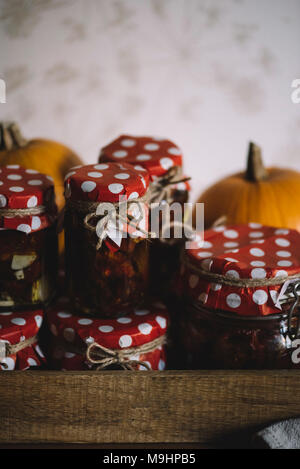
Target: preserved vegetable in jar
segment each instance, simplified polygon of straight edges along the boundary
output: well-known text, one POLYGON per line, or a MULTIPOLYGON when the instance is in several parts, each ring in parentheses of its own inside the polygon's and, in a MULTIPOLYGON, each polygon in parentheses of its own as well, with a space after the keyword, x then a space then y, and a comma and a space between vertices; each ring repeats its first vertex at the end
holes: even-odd
POLYGON ((180 319, 180 332, 187 359, 187 367, 197 369, 283 369, 298 368, 300 364, 292 361, 292 355, 297 346, 293 345, 293 341, 288 332, 288 313, 293 303, 282 304, 282 313, 261 317, 242 317, 236 314, 202 308, 193 303, 185 305, 185 317, 180 319))
POLYGON ((65 225, 66 273, 68 288, 74 306, 79 312, 107 317, 122 315, 126 311, 130 311, 144 301, 148 287, 148 206, 144 200, 148 187, 149 175, 125 164, 108 163, 83 166, 74 169, 66 176, 65 189, 66 202, 65 225))
POLYGON ((10 308, 22 307, 45 303, 54 295, 56 287, 57 263, 57 235, 56 228, 57 208, 55 202, 54 186, 51 178, 34 170, 22 168, 18 165, 11 165, 0 168, 0 221, 1 225, 0 236, 0 308, 10 308))
POLYGON ((195 241, 191 249, 184 252, 181 268, 175 283, 176 293, 183 298, 182 311, 178 310, 176 332, 184 349, 188 368, 262 369, 290 368, 299 367, 299 363, 293 359, 299 333, 300 253, 300 234, 294 230, 280 229, 251 223, 243 225, 215 228, 204 233, 204 240, 195 241))
POLYGON ((179 264, 179 257, 184 237, 175 237, 173 228, 174 216, 175 211, 171 210, 169 220, 164 218, 163 212, 166 202, 170 205, 177 201, 179 205, 179 226, 183 221, 183 208, 188 199, 190 187, 182 172, 182 153, 179 147, 169 140, 157 137, 122 135, 102 149, 99 158, 99 162, 120 161, 132 164, 135 168, 148 171, 150 178, 151 204, 156 204, 151 206, 150 219, 151 231, 156 231, 158 235, 157 239, 153 239, 150 248, 150 277, 152 294, 157 295, 167 296, 171 279, 179 264), (157 222, 157 229, 153 228, 152 222, 155 218, 157 222))

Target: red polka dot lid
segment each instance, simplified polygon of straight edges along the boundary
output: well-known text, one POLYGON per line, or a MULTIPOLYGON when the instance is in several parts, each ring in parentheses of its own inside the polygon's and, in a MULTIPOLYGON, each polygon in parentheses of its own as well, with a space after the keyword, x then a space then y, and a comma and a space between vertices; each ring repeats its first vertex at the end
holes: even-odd
POLYGON ((60 302, 47 313, 48 324, 52 335, 63 340, 80 346, 83 343, 88 344, 95 341, 108 348, 115 349, 122 349, 126 348, 137 347, 152 341, 166 333, 169 319, 166 309, 163 305, 158 305, 137 310, 133 313, 116 319, 103 319, 71 314, 68 303, 64 304, 60 302))
POLYGON ((2 228, 9 229, 14 229, 28 233, 40 230, 52 224, 55 219, 57 210, 56 208, 53 181, 51 177, 40 173, 35 170, 22 168, 18 165, 9 165, 0 168, 0 223, 2 228), (9 213, 10 210, 25 210, 36 210, 36 214, 25 213, 21 218, 20 214, 9 213), (41 213, 38 212, 40 208, 41 213))
POLYGON ((261 225, 257 223, 250 223, 249 225, 229 226, 222 226, 204 232, 204 243, 200 236, 193 242, 193 248, 185 251, 179 282, 181 286, 192 299, 205 307, 233 312, 245 316, 262 316, 281 312, 281 308, 277 301, 278 295, 287 280, 300 276, 300 233, 294 230, 282 229, 261 225))
MULTIPOLYGON (((0 314, 0 342, 14 345, 36 336, 40 330, 43 320, 43 310, 34 310, 36 311, 2 312, 0 314)), ((39 366, 45 360, 44 355, 39 345, 37 339, 34 343, 12 355, 0 359, 0 370, 14 370, 12 369, 24 370, 35 366, 39 366)))
POLYGON ((171 141, 163 138, 153 137, 139 137, 127 135, 122 135, 116 139, 102 149, 100 155, 99 162, 106 162, 110 161, 130 163, 139 170, 145 168, 149 172, 151 179, 166 174, 169 169, 174 166, 182 167, 182 151, 171 141))
POLYGON ((67 199, 96 202, 108 202, 115 203, 119 202, 121 196, 125 200, 130 200, 140 198, 146 194, 149 184, 149 176, 147 172, 142 169, 137 169, 132 166, 125 163, 101 163, 94 165, 89 165, 72 168, 70 172, 66 175, 65 182, 65 196, 67 199))

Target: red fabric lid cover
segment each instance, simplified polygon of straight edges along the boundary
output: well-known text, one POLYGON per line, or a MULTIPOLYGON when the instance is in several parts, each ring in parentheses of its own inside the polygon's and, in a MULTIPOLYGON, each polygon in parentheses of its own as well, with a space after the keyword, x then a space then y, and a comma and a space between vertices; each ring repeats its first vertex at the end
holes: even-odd
POLYGON ((101 319, 93 317, 88 317, 84 315, 73 315, 70 311, 68 304, 63 304, 60 302, 48 311, 47 318, 51 333, 56 337, 73 344, 80 345, 84 343, 88 344, 94 341, 108 348, 117 349, 136 347, 152 341, 166 333, 169 320, 168 314, 164 306, 152 306, 146 309, 140 309, 129 315, 115 319, 101 319))
POLYGON ((96 202, 105 202, 118 203, 121 196, 126 200, 136 199, 143 196, 147 191, 149 184, 149 176, 147 172, 143 170, 136 169, 132 166, 125 163, 100 163, 100 164, 75 167, 66 175, 65 182, 65 195, 67 199, 96 202))
MULTIPOLYGON (((0 312, 0 341, 5 341, 12 345, 14 345, 25 340, 33 337, 38 334, 43 321, 44 314, 42 310, 33 310, 35 311, 5 312, 0 312)), ((37 342, 21 350, 16 354, 1 360, 1 362, 6 364, 7 368, 0 364, 0 370, 11 370, 15 369, 24 370, 28 369, 29 367, 38 366, 44 361, 44 356, 37 342)))
MULTIPOLYGON (((111 349, 121 349, 137 347, 152 341, 166 333, 169 321, 169 317, 164 305, 157 304, 145 309, 141 309, 129 315, 115 319, 101 319, 71 314, 68 298, 61 298, 58 302, 48 313, 48 323, 52 336, 50 357, 52 364, 56 369, 69 370, 83 370, 91 368, 91 364, 87 362, 86 357, 81 353, 76 353, 74 349, 68 350, 68 344, 80 347, 84 344, 89 345, 94 342, 111 349)), ((163 370, 165 366, 165 346, 159 346, 152 351, 137 355, 131 355, 132 359, 146 362, 149 368, 155 370, 163 370)), ((137 368, 141 370, 148 369, 140 363, 137 368)))
POLYGON ((100 162, 112 161, 119 162, 124 162, 132 164, 136 169, 144 168, 149 172, 151 179, 166 174, 169 169, 174 166, 182 167, 182 153, 178 146, 171 141, 163 138, 146 136, 139 137, 128 135, 122 135, 109 144, 102 148, 99 159, 100 162))
POLYGON ((41 206, 45 206, 46 210, 43 214, 20 216, 8 215, 0 216, 0 224, 3 229, 11 229, 29 233, 43 229, 51 225, 55 219, 57 211, 55 199, 53 180, 50 176, 42 174, 35 170, 22 168, 18 165, 9 165, 0 168, 0 209, 29 209, 41 206))
POLYGON ((180 276, 181 287, 185 290, 188 296, 209 308, 225 310, 245 316, 262 316, 280 312, 280 307, 275 306, 278 295, 287 277, 300 273, 300 233, 295 230, 282 229, 261 225, 257 223, 250 223, 249 225, 229 226, 222 226, 206 231, 204 235, 204 243, 202 244, 199 237, 194 243, 193 249, 185 250, 185 258, 202 270, 204 274, 200 276, 188 266, 182 265, 180 276), (219 274, 228 280, 233 279, 252 279, 262 283, 262 286, 232 286, 212 281, 214 280, 205 277, 205 272, 219 274), (278 278, 278 284, 263 285, 263 281, 272 278, 278 278))

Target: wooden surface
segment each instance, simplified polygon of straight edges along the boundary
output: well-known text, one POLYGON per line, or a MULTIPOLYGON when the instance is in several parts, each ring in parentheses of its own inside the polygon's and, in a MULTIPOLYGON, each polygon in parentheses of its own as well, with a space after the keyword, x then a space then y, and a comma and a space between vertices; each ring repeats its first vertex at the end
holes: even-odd
POLYGON ((0 443, 83 443, 89 444, 100 443, 193 443, 207 444, 227 436, 255 430, 274 421, 290 417, 300 416, 300 371, 182 371, 148 372, 107 371, 103 372, 56 372, 48 371, 4 372, 0 374, 0 443))

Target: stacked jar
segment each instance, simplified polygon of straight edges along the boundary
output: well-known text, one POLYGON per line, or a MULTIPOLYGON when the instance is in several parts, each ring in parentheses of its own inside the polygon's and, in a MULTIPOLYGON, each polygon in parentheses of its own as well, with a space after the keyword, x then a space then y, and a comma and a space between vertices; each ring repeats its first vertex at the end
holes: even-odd
POLYGON ((165 365, 165 348, 168 313, 160 307, 148 303, 149 263, 148 201, 149 173, 142 168, 123 163, 107 163, 75 167, 65 179, 65 195, 66 199, 65 222, 66 274, 70 303, 54 305, 48 313, 48 321, 52 339, 50 354, 52 366, 56 369, 94 369, 119 368, 136 370, 163 369, 165 365))
POLYGON ((0 222, 1 226, 0 235, 0 355, 1 369, 26 369, 32 366, 40 366, 43 360, 43 356, 38 344, 38 335, 43 319, 43 313, 41 308, 53 298, 56 290, 57 259, 58 255, 56 223, 57 211, 53 183, 51 178, 34 170, 22 168, 18 165, 9 165, 0 168, 0 222))
POLYGON ((179 224, 183 223, 183 206, 188 201, 189 185, 182 173, 182 151, 171 141, 163 138, 151 137, 139 137, 128 135, 122 135, 109 144, 102 148, 99 158, 99 163, 112 162, 120 162, 130 164, 139 171, 146 170, 150 177, 150 195, 148 199, 151 205, 150 218, 151 232, 157 232, 157 239, 152 239, 150 247, 150 264, 151 294, 167 298, 172 276, 178 266, 180 252, 182 248, 183 230, 180 230, 180 238, 175 238, 173 225, 174 221, 174 211, 171 209, 170 218, 165 225, 163 217, 163 208, 166 204, 173 205, 176 201, 179 205, 179 224), (155 222, 157 228, 153 229, 155 222))
POLYGON ((177 332, 184 349, 188 368, 261 369, 286 368, 299 367, 299 340, 300 248, 300 235, 297 231, 264 226, 252 223, 248 225, 219 227, 205 232, 205 239, 194 242, 192 249, 185 251, 177 281, 177 295, 182 297, 183 303, 178 314, 177 332))

